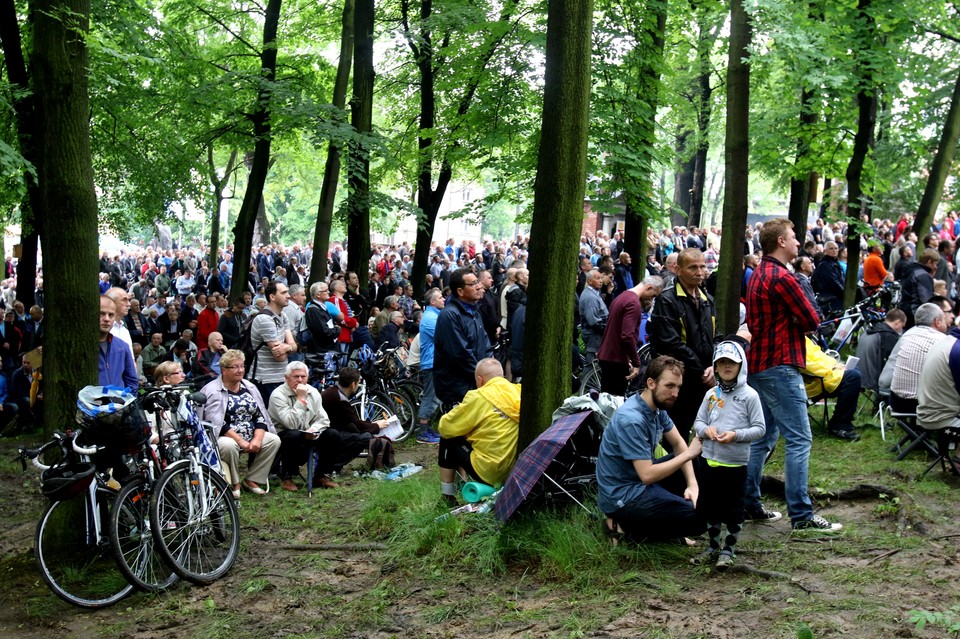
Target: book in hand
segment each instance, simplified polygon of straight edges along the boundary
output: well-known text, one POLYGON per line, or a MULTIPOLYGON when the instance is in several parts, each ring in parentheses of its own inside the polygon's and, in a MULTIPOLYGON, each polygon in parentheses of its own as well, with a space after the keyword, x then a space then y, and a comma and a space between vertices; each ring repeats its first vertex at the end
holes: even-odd
POLYGON ((403 434, 403 429, 397 416, 395 415, 389 417, 387 421, 388 423, 387 427, 380 431, 379 436, 388 438, 393 441, 394 441, 403 434))

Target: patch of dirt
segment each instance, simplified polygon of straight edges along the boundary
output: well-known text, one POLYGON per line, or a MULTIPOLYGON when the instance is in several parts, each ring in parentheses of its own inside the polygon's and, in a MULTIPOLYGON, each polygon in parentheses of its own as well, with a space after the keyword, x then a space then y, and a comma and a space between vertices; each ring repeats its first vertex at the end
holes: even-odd
MULTIPOLYGON (((817 537, 791 538, 788 522, 745 526, 738 562, 772 575, 721 574, 677 562, 668 581, 646 573, 637 578, 635 587, 614 597, 575 591, 571 585, 541 580, 518 567, 495 579, 453 574, 422 576, 386 564, 377 551, 283 549, 280 544, 357 543, 355 526, 361 505, 343 496, 351 486, 364 480, 344 474, 341 491, 319 491, 297 522, 276 522, 243 528, 243 547, 236 565, 226 577, 209 587, 179 586, 171 593, 155 596, 136 595, 111 609, 83 612, 59 601, 41 583, 32 556, 34 527, 44 503, 37 490, 36 473, 2 465, 1 485, 15 487, 4 497, 0 533, 0 555, 4 588, 0 589, 0 635, 6 639, 109 636, 136 639, 167 639, 178 636, 225 637, 400 637, 512 639, 516 637, 700 637, 746 639, 795 636, 798 623, 809 623, 816 637, 939 637, 943 630, 916 631, 902 620, 911 608, 944 609, 960 599, 956 567, 960 557, 960 537, 934 538, 958 533, 954 503, 924 504, 927 536, 906 532, 913 541, 896 548, 878 545, 874 536, 897 534, 897 517, 878 518, 875 499, 834 500, 821 504, 823 514, 844 523, 845 533, 836 539, 817 537), (332 518, 312 532, 308 524, 318 510, 332 518)), ((433 468, 437 448, 410 444, 400 447, 397 462, 414 461, 433 468)), ((10 442, 0 439, 0 458, 9 459, 13 454, 10 442)), ((258 507, 252 497, 244 496, 240 511, 258 507)), ((909 493, 909 483, 893 480, 901 492, 909 493)), ((293 497, 307 500, 303 491, 293 497)))

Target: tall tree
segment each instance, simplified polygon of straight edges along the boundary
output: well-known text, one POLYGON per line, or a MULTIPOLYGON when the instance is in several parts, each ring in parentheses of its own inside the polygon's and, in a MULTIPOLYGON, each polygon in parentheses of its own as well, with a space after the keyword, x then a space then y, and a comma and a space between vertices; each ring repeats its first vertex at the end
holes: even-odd
POLYGON ((34 108, 34 97, 29 88, 29 80, 14 0, 0 0, 0 42, 3 48, 4 63, 11 92, 11 102, 15 115, 18 141, 21 155, 33 167, 33 171, 25 170, 23 176, 27 195, 21 200, 21 254, 17 266, 17 297, 28 309, 34 301, 40 219, 43 212, 41 205, 41 193, 36 168, 38 162, 38 132, 36 126, 34 108))
POLYGON ((949 110, 942 130, 938 147, 914 222, 914 229, 920 234, 931 226, 942 196, 945 183, 955 156, 958 140, 960 136, 960 76, 958 76, 952 95, 949 110))
POLYGON ((212 188, 210 237, 208 252, 208 265, 212 274, 217 274, 220 237, 221 216, 223 203, 225 198, 224 191, 229 180, 238 167, 238 149, 232 149, 222 176, 218 171, 214 157, 214 145, 211 141, 207 146, 207 162, 208 176, 212 188))
POLYGON ((250 117, 252 122, 255 142, 254 153, 245 193, 234 229, 234 274, 230 292, 231 297, 239 297, 247 287, 246 275, 250 263, 254 226, 262 203, 263 189, 270 163, 271 134, 271 95, 276 76, 277 50, 277 30, 280 16, 281 0, 269 0, 264 17, 263 30, 263 42, 260 58, 262 78, 254 110, 250 117))
POLYGON ((528 317, 536 322, 538 339, 526 341, 523 355, 526 378, 554 382, 525 384, 522 393, 519 445, 521 450, 550 424, 552 413, 569 393, 565 383, 570 377, 574 298, 571 257, 575 255, 583 216, 589 112, 592 15, 592 0, 548 0, 545 81, 541 138, 538 156, 531 241, 530 270, 539 276, 528 292, 528 317))
POLYGON ((353 93, 351 101, 351 123, 360 137, 352 139, 348 146, 349 161, 348 230, 348 270, 357 272, 361 285, 365 286, 368 271, 367 266, 370 254, 370 149, 368 137, 372 129, 373 94, 375 78, 373 54, 375 9, 374 0, 360 0, 355 4, 354 25, 354 60, 353 93))
POLYGON ((749 50, 752 37, 752 28, 742 0, 732 0, 730 12, 730 31, 727 76, 727 109, 725 155, 725 181, 723 211, 723 229, 716 300, 718 327, 722 334, 734 333, 739 325, 739 299, 743 264, 742 260, 743 234, 747 218, 748 192, 750 81, 749 50))
POLYGON ((93 181, 89 127, 88 54, 85 39, 89 29, 89 0, 35 0, 32 15, 34 27, 31 66, 39 137, 37 170, 40 178, 41 210, 57 210, 56 220, 45 220, 40 230, 45 253, 45 278, 54 285, 46 286, 46 331, 44 360, 45 430, 51 431, 73 421, 78 390, 97 381, 98 336, 97 265, 97 204, 93 181))
MULTIPOLYGON (((877 83, 868 51, 858 52, 861 57, 857 64, 861 75, 859 87, 856 98, 857 108, 857 128, 854 138, 853 151, 846 172, 846 177, 848 188, 848 202, 847 206, 848 224, 846 241, 848 269, 846 274, 844 302, 845 306, 851 306, 855 300, 859 277, 859 269, 851 267, 859 265, 861 224, 861 215, 870 216, 870 208, 869 199, 864 196, 863 173, 868 154, 873 146, 877 107, 877 83)), ((876 42, 876 22, 871 11, 872 0, 859 0, 857 6, 860 28, 868 42, 876 42)))
MULTIPOLYGON (((336 192, 339 179, 341 163, 342 142, 335 132, 328 143, 327 154, 314 234, 314 248, 310 268, 310 283, 325 279, 327 274, 327 261, 336 192)), ((342 124, 345 120, 346 97, 352 62, 354 31, 354 0, 345 0, 342 15, 340 53, 333 95, 334 118, 337 124, 342 124)), ((366 269, 361 269, 363 273, 357 273, 364 284, 366 276, 366 269)))

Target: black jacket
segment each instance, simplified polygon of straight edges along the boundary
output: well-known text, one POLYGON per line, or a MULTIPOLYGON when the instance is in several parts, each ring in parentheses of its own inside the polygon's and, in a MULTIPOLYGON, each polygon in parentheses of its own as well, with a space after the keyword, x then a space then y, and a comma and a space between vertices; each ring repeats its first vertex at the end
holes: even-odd
POLYGON ((837 260, 829 257, 824 257, 816 268, 811 278, 813 290, 820 296, 821 300, 833 310, 842 310, 844 293, 844 276, 843 271, 837 260))
MULTIPOLYGON (((315 353, 333 350, 340 333, 340 327, 334 323, 324 305, 311 300, 306 309, 304 318, 306 327, 310 332, 310 341, 305 346, 308 352, 315 353)), ((298 342, 301 337, 297 336, 298 342)))
POLYGON ((433 369, 436 396, 443 402, 452 404, 461 402, 466 392, 475 388, 474 374, 476 365, 481 359, 491 356, 492 350, 478 310, 463 303, 454 296, 450 296, 438 319, 434 337, 435 348, 433 369))
POLYGON ((697 306, 678 281, 672 288, 665 289, 654 305, 649 323, 650 339, 654 352, 658 355, 669 355, 682 361, 684 365, 684 377, 689 379, 701 377, 705 369, 712 366, 715 331, 715 310, 713 299, 704 292, 697 306))
POLYGON ((933 295, 933 278, 925 267, 917 262, 912 262, 905 271, 902 283, 902 295, 901 308, 911 318, 918 307, 929 300, 933 295))

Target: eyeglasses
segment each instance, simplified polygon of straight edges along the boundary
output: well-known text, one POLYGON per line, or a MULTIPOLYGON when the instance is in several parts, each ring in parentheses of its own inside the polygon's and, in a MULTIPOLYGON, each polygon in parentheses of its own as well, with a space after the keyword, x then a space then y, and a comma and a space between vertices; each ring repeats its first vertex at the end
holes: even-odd
POLYGON ((245 365, 243 364, 240 364, 236 365, 227 367, 223 366, 221 367, 222 369, 233 370, 241 370, 245 369, 245 365))

